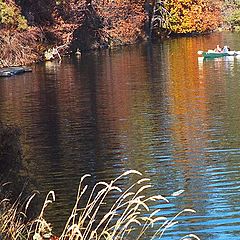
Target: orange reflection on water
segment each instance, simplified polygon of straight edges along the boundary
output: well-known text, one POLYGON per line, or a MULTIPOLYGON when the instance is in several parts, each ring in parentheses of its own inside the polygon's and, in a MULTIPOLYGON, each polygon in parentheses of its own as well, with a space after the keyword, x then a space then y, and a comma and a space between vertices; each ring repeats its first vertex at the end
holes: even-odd
POLYGON ((206 104, 207 100, 206 87, 206 81, 203 76, 200 80, 199 77, 199 71, 197 63, 197 46, 193 44, 195 42, 192 41, 180 50, 176 47, 173 54, 169 56, 169 61, 172 67, 170 69, 170 78, 169 93, 172 99, 171 110, 172 115, 176 118, 172 126, 172 130, 175 143, 178 147, 185 150, 186 160, 188 154, 195 155, 204 154, 203 150, 207 144, 207 135, 204 133, 208 125, 208 108, 206 104))

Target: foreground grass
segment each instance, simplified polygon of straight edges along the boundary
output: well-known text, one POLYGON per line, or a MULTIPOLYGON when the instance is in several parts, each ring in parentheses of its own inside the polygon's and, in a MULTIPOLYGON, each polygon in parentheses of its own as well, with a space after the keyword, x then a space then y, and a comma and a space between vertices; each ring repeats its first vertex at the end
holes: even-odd
MULTIPOLYGON (((191 209, 185 209, 175 215, 172 219, 168 219, 164 216, 160 216, 160 209, 154 210, 150 208, 153 202, 160 201, 168 203, 167 199, 161 195, 151 196, 145 193, 151 188, 150 179, 143 178, 141 173, 134 170, 129 170, 109 183, 103 182, 99 182, 90 190, 88 185, 84 183, 90 175, 85 175, 81 178, 78 190, 75 204, 63 230, 59 237, 53 235, 51 226, 44 218, 44 214, 48 205, 55 201, 55 195, 52 190, 47 195, 41 211, 38 217, 32 220, 27 220, 26 212, 32 200, 36 196, 34 194, 22 202, 20 196, 14 204, 9 204, 7 197, 0 202, 0 239, 15 240, 43 240, 47 239, 52 240, 101 240, 99 239, 114 240, 130 239, 133 240, 146 239, 146 233, 148 233, 148 239, 160 239, 166 230, 177 223, 177 217, 184 213, 194 213, 195 211, 191 209), (121 179, 133 174, 140 178, 129 187, 125 189, 120 188, 118 183, 121 179), (101 214, 101 209, 106 206, 107 199, 113 191, 119 193, 119 197, 111 203, 107 212, 103 217, 101 214), (153 236, 149 237, 149 232, 153 232, 153 236)), ((190 234, 182 238, 186 240, 193 239, 199 239, 196 235, 190 234)), ((176 197, 180 192, 174 194, 176 197)))

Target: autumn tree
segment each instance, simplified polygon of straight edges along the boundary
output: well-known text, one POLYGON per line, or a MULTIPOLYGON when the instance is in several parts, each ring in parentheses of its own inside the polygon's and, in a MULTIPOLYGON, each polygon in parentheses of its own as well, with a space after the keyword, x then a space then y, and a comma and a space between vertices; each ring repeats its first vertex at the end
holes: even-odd
POLYGON ((143 27, 146 20, 146 15, 145 11, 144 6, 145 1, 141 0, 123 0, 107 1, 101 0, 98 5, 99 13, 103 17, 104 21, 104 30, 107 34, 110 40, 110 44, 114 45, 130 44, 135 42, 139 39, 145 38, 144 28, 143 27))
POLYGON ((164 6, 169 13, 169 20, 171 27, 172 32, 177 33, 198 33, 210 31, 216 29, 220 24, 222 20, 221 17, 221 2, 217 0, 216 1, 208 0, 169 0, 164 2, 164 6))

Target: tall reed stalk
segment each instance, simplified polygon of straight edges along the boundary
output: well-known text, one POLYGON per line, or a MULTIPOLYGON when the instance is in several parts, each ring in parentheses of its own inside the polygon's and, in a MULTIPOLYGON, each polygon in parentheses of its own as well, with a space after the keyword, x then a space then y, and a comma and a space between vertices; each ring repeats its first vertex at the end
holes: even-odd
MULTIPOLYGON (((155 210, 151 208, 154 202, 161 201, 168 204, 168 199, 160 195, 150 196, 146 193, 152 186, 149 179, 143 178, 140 172, 133 170, 129 170, 124 173, 109 183, 103 182, 97 182, 91 191, 86 183, 89 175, 84 175, 81 179, 77 193, 76 200, 71 213, 60 236, 59 237, 53 236, 51 226, 44 218, 44 213, 48 205, 55 201, 55 195, 53 191, 50 191, 46 198, 38 218, 24 224, 25 213, 34 195, 33 195, 26 201, 24 211, 19 206, 19 200, 4 212, 0 214, 0 222, 5 227, 0 227, 0 235, 8 237, 7 240, 20 240, 24 239, 29 240, 42 240, 46 239, 53 240, 120 240, 161 239, 166 230, 178 223, 177 219, 180 214, 187 213, 196 213, 191 209, 184 209, 170 219, 160 215, 160 209, 155 210), (119 181, 132 174, 139 176, 139 179, 125 189, 119 186, 119 181), (118 194, 118 198, 106 204, 113 192, 118 194), (106 212, 103 216, 101 212, 106 212), (149 233, 153 233, 151 237, 149 233)), ((181 239, 199 239, 195 234, 189 234, 181 239)), ((174 194, 179 195, 181 191, 174 194)))

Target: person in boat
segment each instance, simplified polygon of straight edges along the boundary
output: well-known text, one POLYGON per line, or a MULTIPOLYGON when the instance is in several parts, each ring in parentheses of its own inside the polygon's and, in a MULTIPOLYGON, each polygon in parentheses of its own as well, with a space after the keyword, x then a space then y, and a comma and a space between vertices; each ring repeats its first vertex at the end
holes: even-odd
POLYGON ((228 46, 224 46, 223 48, 223 52, 226 53, 229 51, 229 47, 228 46))
POLYGON ((222 52, 222 50, 220 46, 218 44, 214 50, 216 52, 222 52))

